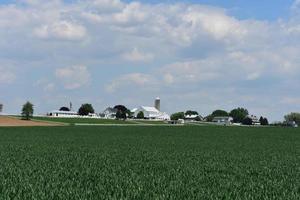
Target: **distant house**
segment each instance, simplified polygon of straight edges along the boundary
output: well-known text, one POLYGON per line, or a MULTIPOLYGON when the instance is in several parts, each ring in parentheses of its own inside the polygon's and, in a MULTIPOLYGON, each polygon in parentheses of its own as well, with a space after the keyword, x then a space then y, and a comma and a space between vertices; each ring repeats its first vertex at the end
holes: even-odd
POLYGON ((148 119, 165 120, 170 120, 170 116, 166 113, 160 111, 154 107, 141 106, 141 107, 133 109, 132 112, 134 113, 134 117, 137 118, 138 113, 143 112, 144 116, 144 118, 148 119))
POLYGON ((232 123, 233 119, 232 117, 226 116, 221 116, 217 117, 214 117, 212 121, 213 122, 218 124, 227 125, 232 123))
POLYGON ((101 117, 109 119, 115 119, 116 117, 117 111, 118 110, 110 107, 106 108, 100 115, 101 117))
POLYGON ((56 117, 69 118, 72 118, 79 117, 78 113, 73 111, 63 111, 55 110, 50 112, 46 115, 52 117, 56 117))
POLYGON ((298 126, 296 122, 294 121, 289 121, 291 122, 287 122, 287 125, 291 127, 297 128, 298 126))
POLYGON ((256 117, 258 116, 250 115, 246 117, 250 118, 252 120, 252 124, 255 125, 261 125, 261 124, 258 118, 256 117))
POLYGON ((203 121, 203 117, 200 115, 195 115, 197 114, 193 115, 185 115, 185 120, 188 121, 200 121, 198 120, 203 121))

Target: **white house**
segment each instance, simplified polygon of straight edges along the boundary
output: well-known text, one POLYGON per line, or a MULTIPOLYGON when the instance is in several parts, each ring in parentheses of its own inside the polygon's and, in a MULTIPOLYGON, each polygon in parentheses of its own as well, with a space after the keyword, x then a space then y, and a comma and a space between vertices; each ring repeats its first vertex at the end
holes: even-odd
POLYGON ((222 116, 218 117, 214 117, 212 122, 219 124, 225 125, 230 124, 232 123, 233 119, 232 117, 225 116, 222 116))
POLYGON ((143 112, 145 118, 148 119, 165 120, 170 120, 170 116, 167 113, 159 111, 159 110, 154 107, 141 106, 141 107, 133 109, 132 111, 134 111, 134 117, 137 118, 138 113, 143 112))
POLYGON ((46 115, 52 117, 56 117, 71 118, 75 118, 80 116, 76 113, 78 112, 70 111, 63 111, 55 110, 50 112, 46 115))
POLYGON ((115 119, 116 117, 117 109, 116 109, 109 107, 105 109, 100 115, 100 116, 105 118, 108 119, 115 119))
POLYGON ((259 120, 256 116, 252 115, 248 115, 247 117, 251 119, 254 126, 255 125, 261 125, 260 121, 259 120))

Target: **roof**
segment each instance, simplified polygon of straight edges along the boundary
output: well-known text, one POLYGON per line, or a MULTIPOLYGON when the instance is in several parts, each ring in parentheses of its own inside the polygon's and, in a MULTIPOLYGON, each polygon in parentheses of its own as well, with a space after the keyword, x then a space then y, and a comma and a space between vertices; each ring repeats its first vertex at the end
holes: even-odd
POLYGON ((77 114, 77 112, 71 111, 64 111, 54 110, 50 112, 52 113, 65 114, 77 114))
POLYGON ((159 113, 161 112, 154 107, 141 106, 141 108, 148 112, 155 112, 159 113))

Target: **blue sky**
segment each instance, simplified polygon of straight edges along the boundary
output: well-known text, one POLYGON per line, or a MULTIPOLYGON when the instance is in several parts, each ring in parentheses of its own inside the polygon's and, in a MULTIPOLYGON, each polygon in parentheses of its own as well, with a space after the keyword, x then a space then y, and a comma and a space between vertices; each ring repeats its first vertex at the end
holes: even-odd
POLYGON ((28 99, 35 105, 36 114, 42 114, 68 104, 71 100, 75 108, 86 102, 92 103, 98 112, 116 104, 124 104, 131 108, 143 105, 152 105, 155 98, 160 95, 162 102, 162 110, 170 113, 191 109, 196 110, 204 116, 216 109, 230 110, 238 106, 247 107, 251 114, 267 116, 271 121, 280 120, 289 112, 300 110, 300 97, 298 93, 300 85, 300 59, 298 55, 300 50, 300 20, 299 9, 300 1, 281 0, 273 1, 179 1, 141 1, 137 2, 114 0, 66 1, 55 0, 51 1, 31 0, 5 1, 1 0, 0 12, 0 102, 4 104, 4 112, 9 113, 19 113, 22 105, 28 99))

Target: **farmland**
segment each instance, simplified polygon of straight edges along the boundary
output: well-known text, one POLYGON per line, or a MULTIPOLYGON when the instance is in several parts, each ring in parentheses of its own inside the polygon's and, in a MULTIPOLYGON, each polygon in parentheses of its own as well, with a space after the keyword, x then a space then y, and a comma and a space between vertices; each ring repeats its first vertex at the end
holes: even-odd
POLYGON ((120 125, 124 125, 144 124, 151 124, 155 125, 160 124, 166 124, 162 121, 142 120, 128 120, 122 121, 124 120, 107 119, 89 118, 62 118, 52 117, 54 118, 48 117, 34 117, 35 122, 36 121, 47 122, 55 122, 69 124, 73 125, 76 124, 83 124, 102 125, 100 124, 107 125, 111 124, 120 125))
POLYGON ((0 199, 300 199, 300 129, 266 128, 222 127, 191 126, 173 127, 89 127, 63 126, 65 127, 30 127, 0 128, 0 199))

